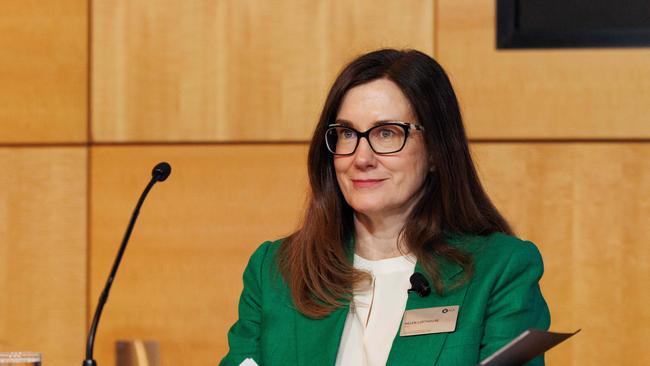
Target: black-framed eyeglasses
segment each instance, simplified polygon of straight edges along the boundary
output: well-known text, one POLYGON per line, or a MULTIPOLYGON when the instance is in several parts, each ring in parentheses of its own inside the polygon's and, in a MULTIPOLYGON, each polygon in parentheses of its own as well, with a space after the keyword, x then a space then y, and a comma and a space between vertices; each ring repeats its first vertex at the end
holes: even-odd
POLYGON ((342 124, 330 124, 326 131, 325 138, 327 147, 330 152, 335 155, 353 155, 359 144, 360 138, 366 138, 371 149, 377 154, 389 154, 399 152, 404 148, 410 132, 413 130, 424 131, 423 126, 410 123, 396 121, 379 124, 363 132, 342 124))

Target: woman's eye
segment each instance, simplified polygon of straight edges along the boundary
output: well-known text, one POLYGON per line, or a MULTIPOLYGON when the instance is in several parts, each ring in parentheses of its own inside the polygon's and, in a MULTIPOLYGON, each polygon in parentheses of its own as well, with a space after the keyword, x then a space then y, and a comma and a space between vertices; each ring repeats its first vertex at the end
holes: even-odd
POLYGON ((354 132, 350 130, 342 130, 340 134, 341 138, 348 139, 354 138, 354 132))
POLYGON ((384 128, 379 131, 379 134, 381 138, 386 139, 391 138, 395 136, 395 131, 392 130, 388 128, 384 128))

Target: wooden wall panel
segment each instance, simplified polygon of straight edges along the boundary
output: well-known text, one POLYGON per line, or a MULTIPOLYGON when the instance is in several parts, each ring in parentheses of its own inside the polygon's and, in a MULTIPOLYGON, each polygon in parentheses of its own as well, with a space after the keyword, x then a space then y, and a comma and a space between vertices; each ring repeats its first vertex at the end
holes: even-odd
POLYGON ((250 145, 134 147, 96 147, 92 149, 91 274, 91 309, 93 309, 111 266, 133 207, 150 177, 151 168, 159 161, 166 160, 172 164, 172 173, 168 180, 154 187, 144 205, 103 316, 96 347, 96 360, 102 364, 113 364, 115 339, 154 339, 161 342, 162 363, 169 365, 213 365, 224 355, 227 348, 226 332, 236 319, 236 307, 241 288, 241 277, 248 258, 261 242, 286 236, 296 225, 298 212, 302 210, 306 187, 306 146, 299 144, 278 145, 250 145))
MULTIPOLYGON (((96 299, 109 268, 129 215, 152 166, 159 160, 169 160, 174 168, 171 178, 155 188, 144 208, 103 322, 97 348, 97 360, 112 362, 114 340, 121 338, 149 338, 161 340, 164 363, 201 364, 217 360, 226 350, 225 333, 236 316, 235 306, 241 285, 241 272, 252 250, 263 240, 283 236, 293 228, 304 194, 304 158, 307 147, 300 145, 227 145, 221 146, 147 147, 102 147, 93 149, 92 194, 92 303, 96 299)), ((641 343, 650 336, 650 315, 646 305, 650 299, 644 288, 649 272, 650 252, 643 241, 650 236, 650 168, 650 147, 646 144, 569 144, 481 143, 473 146, 484 183, 497 204, 512 221, 520 236, 537 242, 545 259, 546 273, 542 281, 543 290, 552 311, 552 330, 584 329, 579 336, 553 350, 548 356, 549 364, 575 365, 590 364, 616 364, 625 348, 625 364, 645 364, 648 360, 641 343)))
POLYGON ((35 351, 43 353, 44 365, 72 365, 81 363, 86 325, 86 153, 86 148, 0 148, 0 169, 3 173, 0 177, 0 216, 0 351, 35 351))
POLYGON ((549 365, 650 365, 646 342, 650 337, 650 295, 647 290, 647 281, 650 276, 650 248, 647 242, 650 235, 650 145, 629 143, 537 144, 514 143, 473 145, 485 186, 496 204, 511 221, 519 235, 537 243, 544 257, 546 271, 542 283, 543 292, 551 308, 552 330, 571 331, 582 327, 582 333, 548 353, 549 365))
POLYGON ((460 97, 470 137, 478 138, 649 138, 650 90, 650 48, 624 49, 496 50, 495 23, 495 2, 480 0, 438 0, 436 23, 436 56, 448 71, 460 97))
POLYGON ((345 61, 363 51, 385 46, 418 48, 431 54, 433 50, 433 2, 429 0, 345 1, 306 1, 290 0, 268 1, 212 0, 172 1, 98 1, 93 2, 92 132, 94 141, 270 141, 308 140, 330 84, 345 61))
POLYGON ((87 133, 88 17, 88 0, 63 0, 49 1, 27 0, 2 1, 0 8, 0 84, 0 143, 81 142, 86 141, 87 133))

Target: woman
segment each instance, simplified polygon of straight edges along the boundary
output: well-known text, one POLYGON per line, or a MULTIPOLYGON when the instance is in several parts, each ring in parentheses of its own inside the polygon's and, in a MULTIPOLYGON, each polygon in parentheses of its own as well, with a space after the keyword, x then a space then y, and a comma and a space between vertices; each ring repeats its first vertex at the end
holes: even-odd
MULTIPOLYGON (((308 160, 311 193, 301 227, 287 239, 262 244, 252 257, 244 273, 244 287, 239 306, 239 319, 228 333, 230 349, 221 364, 300 365, 474 365, 529 328, 549 329, 549 312, 538 285, 543 269, 540 253, 532 243, 513 238, 511 229, 484 192, 472 162, 457 100, 445 72, 433 59, 418 51, 385 50, 373 51, 354 60, 342 71, 331 88, 311 142, 308 160), (412 275, 425 280, 416 280, 410 292, 412 275), (429 295, 427 285, 435 288, 429 295)), ((543 364, 542 356, 530 362, 531 366, 543 364)))

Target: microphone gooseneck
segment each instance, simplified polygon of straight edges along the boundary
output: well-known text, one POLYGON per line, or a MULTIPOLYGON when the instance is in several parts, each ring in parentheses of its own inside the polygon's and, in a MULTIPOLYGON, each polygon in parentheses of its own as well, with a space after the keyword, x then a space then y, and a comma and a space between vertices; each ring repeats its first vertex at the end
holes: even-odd
POLYGON ((412 287, 407 292, 415 292, 421 297, 426 297, 430 295, 431 289, 430 285, 428 281, 422 273, 416 272, 409 279, 412 287))
POLYGON ((139 214, 140 209, 148 193, 156 182, 163 181, 167 179, 171 172, 171 166, 165 162, 161 162, 154 167, 151 179, 142 193, 133 212, 120 247, 107 280, 105 287, 100 295, 88 336, 86 346, 86 357, 81 366, 97 366, 96 362, 93 358, 93 352, 95 336, 100 318, 105 304, 108 298, 109 293, 133 229, 135 223, 139 214))

